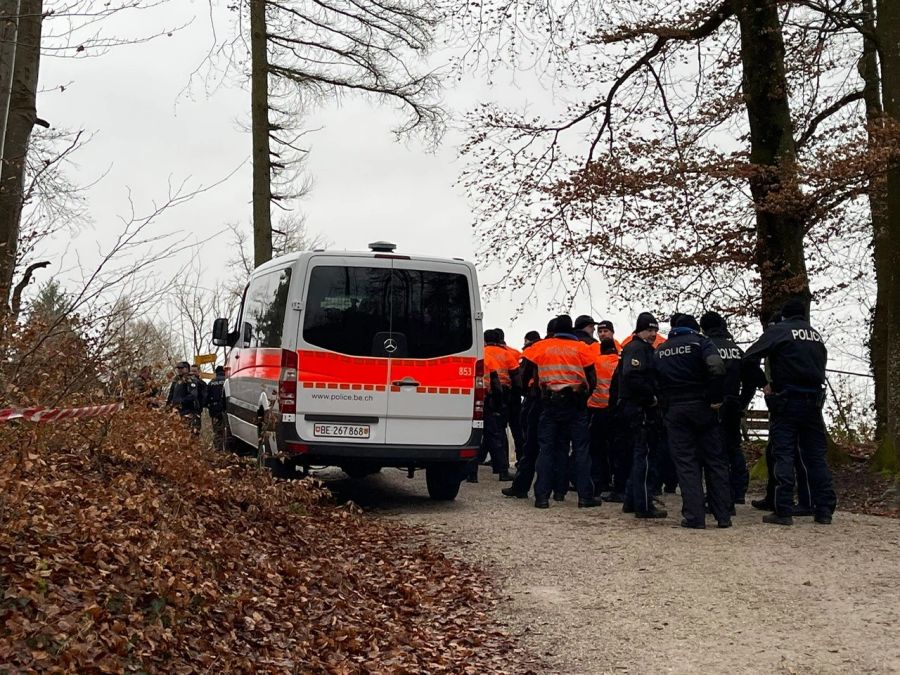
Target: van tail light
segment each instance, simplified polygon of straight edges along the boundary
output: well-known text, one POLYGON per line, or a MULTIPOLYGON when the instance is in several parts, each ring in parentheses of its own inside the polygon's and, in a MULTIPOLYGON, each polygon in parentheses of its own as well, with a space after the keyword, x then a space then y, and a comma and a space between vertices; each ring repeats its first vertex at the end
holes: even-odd
POLYGON ((484 360, 478 359, 475 365, 475 381, 473 411, 473 420, 484 420, 484 408, 486 392, 484 373, 484 360))
POLYGON ((279 409, 282 414, 296 414, 297 383, 299 360, 297 352, 288 350, 282 350, 281 368, 280 372, 278 388, 278 395, 279 409))

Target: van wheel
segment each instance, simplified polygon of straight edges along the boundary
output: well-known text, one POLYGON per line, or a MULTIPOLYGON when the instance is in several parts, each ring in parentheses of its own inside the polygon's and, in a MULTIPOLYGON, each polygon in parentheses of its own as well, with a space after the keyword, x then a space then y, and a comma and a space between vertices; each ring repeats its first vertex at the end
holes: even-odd
POLYGON ((455 465, 433 465, 426 467, 426 482, 429 495, 432 499, 440 501, 451 501, 455 499, 459 491, 462 477, 462 471, 455 465))

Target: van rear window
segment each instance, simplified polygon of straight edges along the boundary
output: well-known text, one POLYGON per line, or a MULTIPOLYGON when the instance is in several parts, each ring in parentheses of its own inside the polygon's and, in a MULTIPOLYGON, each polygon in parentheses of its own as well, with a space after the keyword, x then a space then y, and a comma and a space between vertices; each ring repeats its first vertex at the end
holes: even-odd
POLYGON ((303 338, 310 345, 353 356, 394 356, 400 358, 434 358, 467 351, 474 344, 468 279, 465 275, 432 271, 348 266, 317 266, 312 270, 304 319, 303 338), (387 337, 395 338, 398 350, 390 354, 385 353, 384 343, 387 337))

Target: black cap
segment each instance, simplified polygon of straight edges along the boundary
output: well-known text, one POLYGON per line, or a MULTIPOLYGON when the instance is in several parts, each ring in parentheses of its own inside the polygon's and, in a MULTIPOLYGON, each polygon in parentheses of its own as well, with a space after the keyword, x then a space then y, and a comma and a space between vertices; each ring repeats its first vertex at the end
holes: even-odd
POLYGON ((672 328, 677 327, 679 319, 685 314, 676 311, 672 313, 669 319, 669 323, 672 328))
POLYGON ((573 325, 571 317, 568 315, 564 314, 556 317, 554 329, 554 333, 570 333, 573 329, 573 325))
POLYGON ((484 331, 484 342, 487 344, 496 344, 500 341, 497 329, 489 329, 484 331))
POLYGON ((608 320, 604 320, 597 323, 596 325, 598 329, 607 329, 611 331, 611 332, 615 332, 614 326, 612 322, 608 320))
POLYGON ((525 343, 532 343, 540 340, 541 337, 538 331, 529 331, 525 334, 524 339, 525 343))
POLYGON ((781 315, 784 319, 796 317, 806 317, 806 304, 802 298, 794 297, 785 302, 782 308, 781 315))
POLYGON ((499 341, 502 342, 505 340, 505 334, 502 328, 497 328, 493 330, 495 330, 499 338, 499 341))
POLYGON ((649 329, 654 329, 658 330, 659 326, 657 321, 651 313, 647 312, 643 312, 638 315, 635 332, 640 332, 649 329))
POLYGON ((225 370, 224 366, 219 365, 221 366, 216 366, 215 371, 216 374, 224 374, 225 370))
POLYGON ((547 336, 551 336, 555 333, 556 325, 556 319, 554 318, 549 321, 547 325, 546 332, 547 336))
POLYGON ((708 311, 701 316, 699 323, 703 331, 706 333, 717 329, 726 330, 727 326, 725 319, 718 313, 714 311, 708 311))
POLYGON ((610 354, 617 353, 617 351, 614 339, 610 338, 603 338, 600 342, 600 354, 610 354))
POLYGON ((691 329, 699 332, 700 326, 693 315, 685 314, 679 314, 674 327, 691 329))
POLYGON ((188 369, 190 368, 190 364, 186 361, 182 361, 176 364, 176 369, 181 369, 183 368, 188 369))
POLYGON ((574 323, 574 328, 579 329, 584 328, 591 325, 595 325, 596 323, 592 317, 588 315, 582 315, 577 317, 574 323))

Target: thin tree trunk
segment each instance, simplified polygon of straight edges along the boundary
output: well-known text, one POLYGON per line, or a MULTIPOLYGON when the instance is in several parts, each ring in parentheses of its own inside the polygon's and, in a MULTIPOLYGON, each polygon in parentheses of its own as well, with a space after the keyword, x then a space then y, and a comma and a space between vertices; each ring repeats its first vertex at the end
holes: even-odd
MULTIPOLYGON (((886 326, 885 335, 885 430, 879 451, 881 467, 900 471, 900 161, 894 161, 887 174, 884 220, 883 253, 883 265, 878 284, 885 287, 883 320, 886 326)), ((886 116, 900 127, 900 0, 879 0, 877 4, 877 30, 881 61, 882 99, 886 116)))
POLYGON ((15 59, 15 51, 18 25, 19 5, 19 0, 10 0, 0 5, 0 157, 3 157, 3 150, 10 100, 15 59))
POLYGON ((790 296, 800 296, 808 301, 810 294, 803 247, 804 219, 800 210, 801 197, 797 188, 795 158, 796 153, 784 61, 785 48, 776 0, 739 0, 736 4, 740 27, 743 74, 743 94, 749 118, 751 148, 750 159, 755 171, 749 181, 755 206, 757 239, 756 262, 761 278, 761 319, 764 323, 790 296))
POLYGON ((266 22, 266 0, 250 0, 251 63, 251 110, 253 174, 253 208, 254 256, 255 266, 259 266, 272 258, 271 189, 270 125, 268 115, 268 68, 266 22))
POLYGON ((43 0, 21 0, 12 89, 5 136, 2 170, 0 174, 0 318, 8 313, 11 289, 16 260, 22 207, 26 158, 30 136, 36 121, 36 98, 40 61, 40 50, 43 15, 43 0))
MULTIPOLYGON (((878 176, 869 186, 869 199, 873 230, 872 246, 876 286, 875 304, 870 320, 870 331, 868 343, 871 369, 874 377, 876 424, 876 438, 880 439, 884 436, 886 423, 887 382, 887 355, 886 344, 889 321, 886 313, 887 287, 885 281, 889 276, 886 254, 888 244, 887 239, 885 180, 878 176)), ((877 128, 883 128, 883 106, 876 44, 870 39, 865 37, 863 55, 858 69, 863 78, 867 120, 870 132, 870 142, 876 142, 871 133, 877 128)), ((875 12, 872 0, 863 0, 864 23, 866 30, 875 33, 875 12)))

